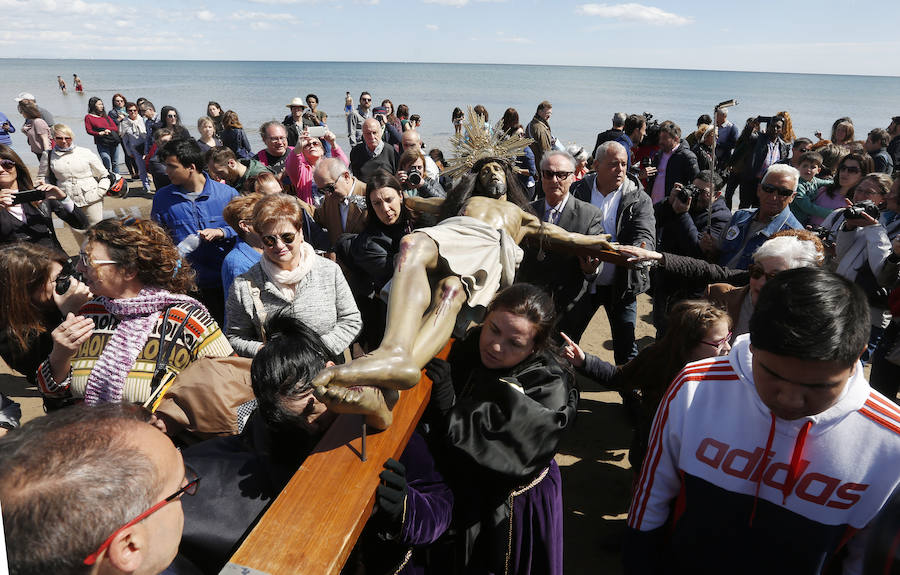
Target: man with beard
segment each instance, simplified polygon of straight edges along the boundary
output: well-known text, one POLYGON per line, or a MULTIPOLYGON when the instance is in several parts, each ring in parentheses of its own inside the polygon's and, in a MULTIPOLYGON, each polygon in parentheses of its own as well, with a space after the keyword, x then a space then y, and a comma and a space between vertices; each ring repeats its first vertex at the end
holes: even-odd
MULTIPOLYGON (((399 389, 409 389, 418 382, 421 370, 447 342, 465 304, 466 312, 483 310, 498 290, 512 283, 523 253, 517 244, 528 237, 550 249, 569 249, 581 255, 601 255, 615 249, 604 234, 588 236, 572 233, 537 218, 529 207, 510 163, 500 158, 488 156, 479 158, 447 198, 406 198, 406 205, 415 212, 439 217, 439 225, 420 229, 404 237, 395 264, 395 271, 391 284, 385 334, 380 347, 365 357, 324 370, 315 379, 316 396, 336 412, 365 413, 376 427, 387 428, 393 419, 389 408, 396 402, 399 389)), ((460 319, 472 319, 467 312, 460 319)))

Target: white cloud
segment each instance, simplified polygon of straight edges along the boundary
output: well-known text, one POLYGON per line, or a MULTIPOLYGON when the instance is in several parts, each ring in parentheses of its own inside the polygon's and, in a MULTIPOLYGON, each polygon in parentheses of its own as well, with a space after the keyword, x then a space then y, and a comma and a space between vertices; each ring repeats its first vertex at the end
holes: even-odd
POLYGON ((423 0, 424 3, 429 4, 437 4, 447 6, 451 6, 460 7, 464 6, 468 4, 469 0, 423 0))
POLYGON ((293 14, 285 13, 254 12, 241 10, 232 14, 230 19, 238 21, 251 22, 255 29, 264 29, 273 24, 290 23, 296 22, 297 18, 293 14))
POLYGON ((202 10, 195 13, 196 18, 202 21, 211 22, 209 21, 214 21, 216 17, 214 13, 208 10, 202 10))
POLYGON ((439 28, 439 26, 434 24, 426 24, 425 27, 427 30, 432 31, 437 31, 439 28))
POLYGON ((653 25, 683 26, 692 23, 693 19, 665 11, 659 8, 635 3, 615 4, 592 4, 581 4, 576 8, 576 12, 583 15, 600 17, 606 19, 653 25))

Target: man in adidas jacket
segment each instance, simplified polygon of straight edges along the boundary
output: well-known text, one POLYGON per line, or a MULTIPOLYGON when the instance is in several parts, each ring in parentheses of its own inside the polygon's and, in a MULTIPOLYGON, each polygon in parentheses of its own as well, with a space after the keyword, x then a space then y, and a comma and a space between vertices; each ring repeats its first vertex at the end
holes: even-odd
POLYGON ((858 359, 868 342, 869 318, 867 299, 859 288, 841 276, 816 268, 786 270, 765 284, 750 322, 750 334, 737 339, 729 356, 690 363, 673 381, 656 414, 648 451, 629 513, 624 559, 627 573, 765 573, 817 574, 837 565, 845 573, 861 573, 861 559, 870 523, 900 482, 900 408, 868 386, 858 359))

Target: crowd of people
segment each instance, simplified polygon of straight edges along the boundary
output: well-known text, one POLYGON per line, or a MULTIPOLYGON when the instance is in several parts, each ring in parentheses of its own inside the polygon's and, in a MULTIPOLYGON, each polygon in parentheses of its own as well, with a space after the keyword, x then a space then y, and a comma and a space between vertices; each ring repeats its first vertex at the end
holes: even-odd
POLYGON ((828 137, 795 135, 788 111, 748 118, 741 129, 728 121, 728 107, 701 117, 691 132, 647 114, 615 113, 591 149, 553 136, 551 102, 541 101, 526 126, 512 107, 493 125, 484 106, 452 110, 454 159, 424 145, 408 106, 361 92, 356 108, 348 91, 342 118, 328 118, 315 94, 290 99, 287 116, 259 126, 264 148, 253 152, 238 114, 211 100, 193 138, 175 107, 115 93, 108 111, 99 96, 90 97, 83 125, 96 149, 75 144, 76 134, 23 92, 16 100, 37 170, 32 171, 9 143, 13 125, 0 114, 0 356, 39 390, 48 414, 20 426, 19 405, 0 396, 0 498, 11 574, 86 573, 99 564, 112 572, 187 574, 218 572, 340 413, 360 413, 374 430, 388 428, 400 393, 418 383, 423 367, 433 384, 428 407, 400 458, 385 460, 374 511, 346 566, 358 573, 563 573, 563 478, 554 457, 577 416, 581 376, 620 393, 633 432, 628 457, 635 479, 622 551, 626 573, 710 572, 710 565, 735 565, 732 572, 890 572, 900 501, 900 406, 900 172, 900 115, 858 141, 851 118, 838 118, 828 137), (152 202, 149 218, 103 219, 103 205, 123 166, 152 202), (606 362, 580 347, 589 323, 601 305, 609 321, 614 362, 606 362), (640 350, 634 331, 641 294, 650 295, 656 341, 640 350), (76 231, 79 253, 66 254, 57 236, 53 213, 76 231), (213 430, 220 404, 234 425, 229 434, 213 430), (434 358, 453 334, 447 360, 434 358))

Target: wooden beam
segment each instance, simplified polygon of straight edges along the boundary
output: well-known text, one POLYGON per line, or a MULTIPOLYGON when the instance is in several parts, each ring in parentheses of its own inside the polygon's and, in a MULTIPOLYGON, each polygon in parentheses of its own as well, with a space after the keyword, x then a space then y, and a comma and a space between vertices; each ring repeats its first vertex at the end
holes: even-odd
MULTIPOLYGON (((313 451, 247 537, 222 571, 221 575, 240 573, 278 575, 286 574, 338 575, 372 511, 383 463, 390 457, 399 458, 411 436, 430 398, 431 382, 423 373, 415 388, 403 392, 393 411, 394 419, 390 429, 367 436, 367 462, 360 459, 362 425, 360 416, 344 414, 337 418, 313 451)), ((449 342, 438 356, 445 359, 450 347, 449 342)))

